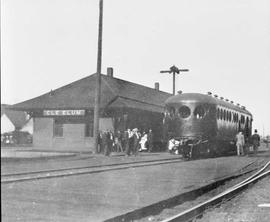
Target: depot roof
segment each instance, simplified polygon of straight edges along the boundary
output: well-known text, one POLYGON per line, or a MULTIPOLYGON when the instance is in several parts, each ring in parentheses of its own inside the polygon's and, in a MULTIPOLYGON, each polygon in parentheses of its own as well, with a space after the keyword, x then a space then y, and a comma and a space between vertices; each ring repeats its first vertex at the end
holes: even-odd
POLYGON ((5 114, 16 128, 22 128, 26 123, 28 121, 25 112, 21 111, 17 111, 11 110, 8 109, 12 106, 5 104, 1 104, 1 117, 5 114))
MULTIPOLYGON (((162 112, 165 105, 165 101, 171 94, 130 82, 101 74, 101 95, 100 108, 118 108, 122 107, 131 108, 156 112, 162 112)), ((9 108, 17 110, 31 111, 49 109, 93 109, 94 107, 96 83, 96 74, 94 74, 89 76, 37 97, 14 105, 9 108)))

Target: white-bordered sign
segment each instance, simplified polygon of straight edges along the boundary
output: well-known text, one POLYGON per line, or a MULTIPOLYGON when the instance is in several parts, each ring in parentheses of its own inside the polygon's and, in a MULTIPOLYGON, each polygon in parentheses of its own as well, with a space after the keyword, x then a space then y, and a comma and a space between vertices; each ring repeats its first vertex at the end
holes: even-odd
POLYGON ((44 116, 80 116, 85 115, 85 110, 44 110, 43 113, 44 116))

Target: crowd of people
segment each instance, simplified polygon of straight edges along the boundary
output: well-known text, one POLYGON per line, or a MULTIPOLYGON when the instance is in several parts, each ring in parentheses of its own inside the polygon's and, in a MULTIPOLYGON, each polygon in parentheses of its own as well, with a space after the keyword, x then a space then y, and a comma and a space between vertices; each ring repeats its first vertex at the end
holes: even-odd
MULTIPOLYGON (((99 143, 99 148, 98 152, 102 153, 106 156, 109 156, 111 152, 118 152, 125 153, 126 156, 134 155, 138 155, 139 152, 144 151, 153 152, 153 133, 151 129, 147 131, 141 131, 136 128, 132 129, 134 130, 128 129, 123 132, 119 130, 114 133, 109 130, 104 131, 100 131, 98 145, 99 143)), ((255 130, 253 135, 249 138, 245 138, 243 133, 241 131, 235 136, 237 154, 238 156, 245 155, 249 153, 252 148, 256 156, 258 149, 260 145, 260 137, 257 132, 257 130, 255 130)), ((179 154, 179 146, 181 145, 181 141, 176 140, 172 137, 168 142, 168 151, 173 154, 179 154)))
POLYGON ((104 153, 105 156, 109 156, 111 152, 120 152, 124 153, 128 156, 133 155, 137 156, 139 152, 144 151, 152 152, 153 150, 153 133, 151 129, 147 131, 143 131, 142 133, 136 128, 132 129, 134 130, 128 129, 123 132, 119 130, 114 133, 113 132, 108 130, 99 132, 99 142, 98 140, 99 148, 99 153, 104 153))
MULTIPOLYGON (((257 156, 258 148, 260 145, 260 137, 258 134, 257 130, 255 128, 254 133, 251 137, 247 138, 246 139, 242 131, 239 131, 235 137, 235 143, 238 157, 239 156, 243 156, 252 152, 251 151, 257 156)), ((179 148, 183 141, 179 141, 173 138, 171 138, 168 142, 168 151, 172 154, 180 154, 179 148)), ((193 142, 193 146, 197 144, 196 143, 194 144, 193 142)), ((201 143, 204 143, 200 141, 198 141, 201 143)))

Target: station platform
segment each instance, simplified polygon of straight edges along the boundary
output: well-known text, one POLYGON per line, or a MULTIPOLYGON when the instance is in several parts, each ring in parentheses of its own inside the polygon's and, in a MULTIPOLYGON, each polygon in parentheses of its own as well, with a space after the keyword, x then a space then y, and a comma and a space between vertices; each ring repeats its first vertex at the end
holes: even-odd
MULTIPOLYGON (((119 170, 98 173, 56 178, 35 180, 16 183, 5 184, 1 184, 2 202, 2 217, 3 221, 102 221, 152 204, 192 190, 210 183, 218 179, 234 174, 251 163, 259 159, 270 159, 269 152, 265 153, 258 153, 258 156, 249 156, 239 157, 235 156, 175 162, 170 164, 166 164, 119 170)), ((84 165, 111 164, 116 163, 158 159, 179 158, 179 156, 166 153, 143 153, 138 156, 132 156, 128 157, 117 155, 109 157, 88 155, 87 154, 74 157, 56 159, 48 161, 30 161, 14 162, 12 168, 10 163, 1 164, 5 173, 12 172, 29 170, 32 165, 32 170, 39 169, 84 165)))
POLYGON ((53 157, 68 156, 72 156, 76 154, 77 153, 71 152, 57 152, 49 150, 35 150, 34 148, 30 147, 1 147, 1 159, 16 158, 16 159, 23 158, 32 158, 30 159, 37 158, 53 157))
MULTIPOLYGON (((173 155, 166 152, 157 152, 151 153, 145 152, 141 152, 136 156, 125 156, 125 153, 119 153, 113 152, 108 158, 102 154, 94 154, 90 152, 71 152, 57 151, 51 150, 45 147, 43 150, 38 149, 38 150, 33 147, 7 147, 5 148, 1 148, 1 174, 21 173, 23 172, 36 171, 58 169, 74 167, 96 166, 138 162, 149 161, 153 161, 169 159, 180 159, 183 157, 180 155, 173 155)), ((260 152, 270 152, 270 148, 264 144, 260 147, 258 156, 260 156, 260 152)))
POLYGON ((33 157, 25 158, 25 154, 20 154, 24 152, 22 151, 18 152, 14 152, 13 157, 9 158, 2 158, 1 173, 3 174, 1 175, 19 173, 23 173, 31 171, 39 171, 61 169, 69 168, 90 167, 109 166, 118 164, 135 163, 156 161, 163 160, 168 160, 181 159, 181 156, 177 155, 172 155, 168 153, 164 152, 158 153, 139 153, 138 156, 127 156, 123 153, 113 153, 108 157, 102 154, 80 153, 66 153, 44 152, 40 153, 35 151, 23 151, 28 155, 33 157))

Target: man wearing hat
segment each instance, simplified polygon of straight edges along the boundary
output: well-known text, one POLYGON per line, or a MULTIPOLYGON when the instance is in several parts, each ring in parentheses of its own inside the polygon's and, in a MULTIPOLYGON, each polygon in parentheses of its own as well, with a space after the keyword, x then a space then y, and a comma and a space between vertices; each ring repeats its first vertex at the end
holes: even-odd
POLYGON ((258 148, 260 145, 260 137, 257 132, 257 128, 256 130, 255 128, 254 133, 251 138, 252 145, 253 145, 254 154, 256 155, 258 150, 258 148))
POLYGON ((129 156, 132 148, 133 142, 133 138, 132 133, 130 129, 127 129, 124 133, 124 140, 125 148, 126 156, 129 156))
POLYGON ((139 146, 140 136, 138 132, 138 129, 136 128, 134 129, 133 130, 133 154, 136 156, 138 154, 139 146))

